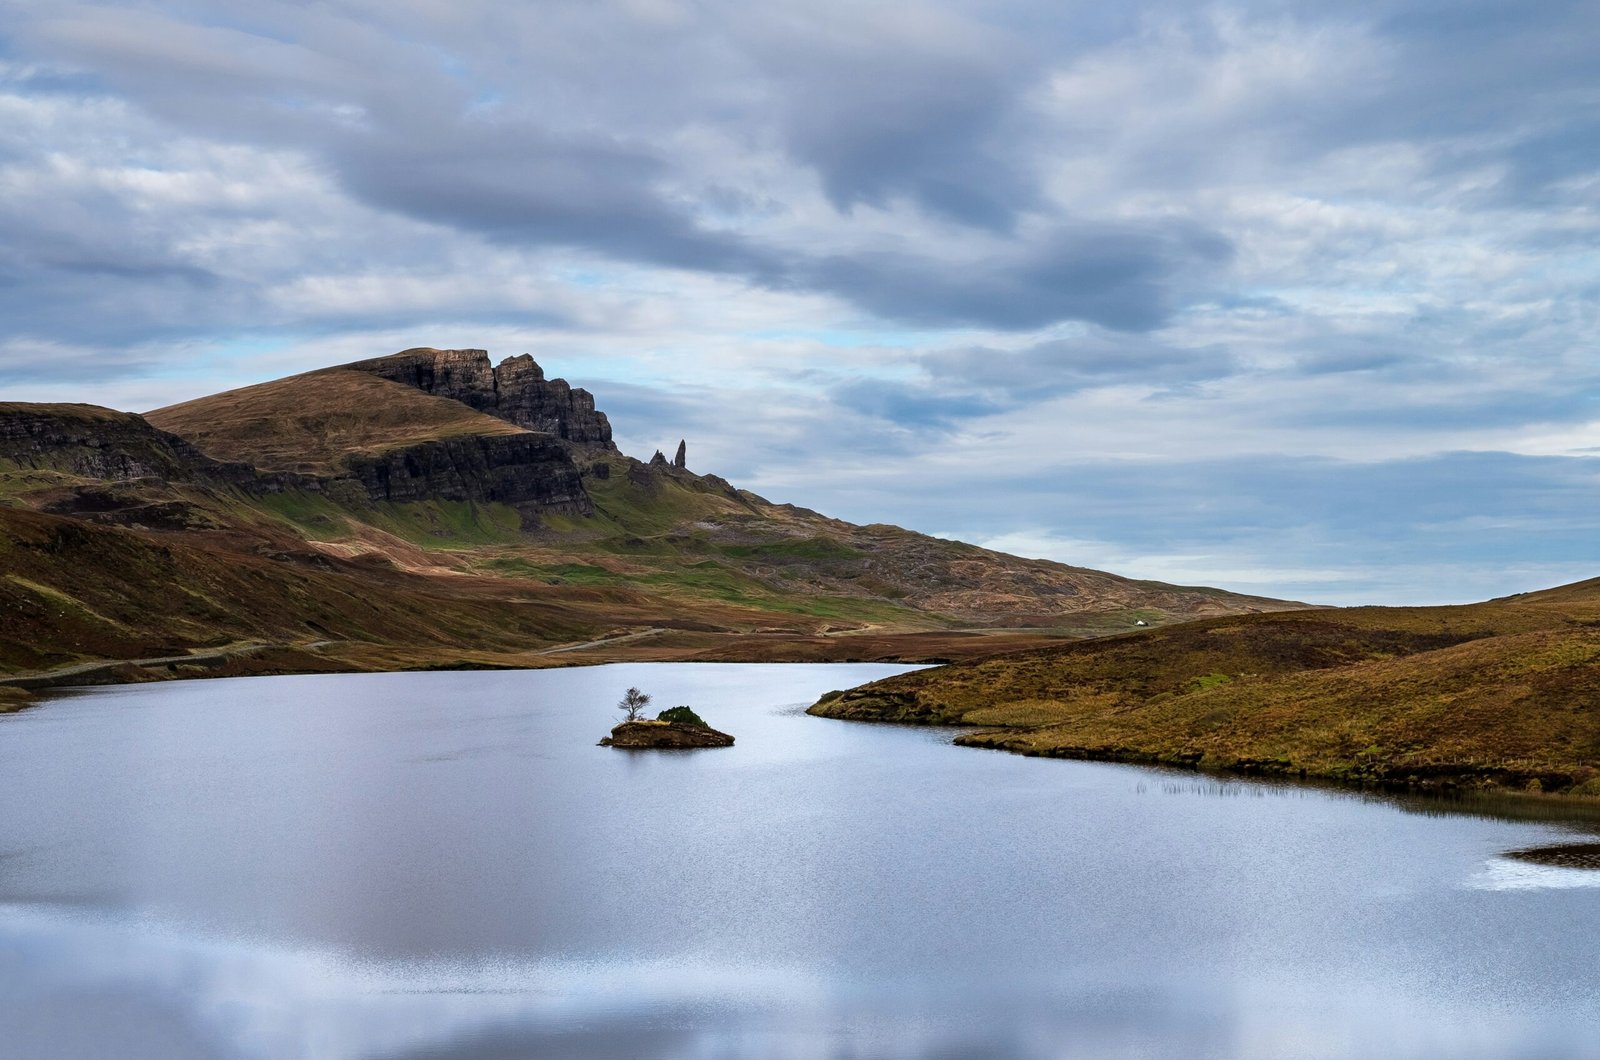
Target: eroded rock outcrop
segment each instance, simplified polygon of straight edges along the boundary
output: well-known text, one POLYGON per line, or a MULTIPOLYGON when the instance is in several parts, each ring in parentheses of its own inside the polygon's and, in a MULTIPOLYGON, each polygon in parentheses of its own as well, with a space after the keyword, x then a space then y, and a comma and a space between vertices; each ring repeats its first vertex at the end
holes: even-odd
POLYGON ((345 364, 346 369, 367 372, 454 400, 527 429, 549 434, 577 444, 615 451, 611 427, 605 414, 596 409, 593 395, 560 379, 547 379, 541 367, 527 354, 511 357, 492 367, 487 351, 476 349, 441 350, 429 348, 416 348, 389 356, 345 364))

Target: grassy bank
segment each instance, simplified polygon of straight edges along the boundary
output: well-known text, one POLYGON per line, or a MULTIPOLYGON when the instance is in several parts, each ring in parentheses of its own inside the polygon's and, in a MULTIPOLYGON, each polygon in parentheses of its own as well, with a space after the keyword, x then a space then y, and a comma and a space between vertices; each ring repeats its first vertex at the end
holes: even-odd
POLYGON ((1192 622, 1143 633, 1001 656, 897 677, 825 698, 811 712, 835 718, 980 726, 955 742, 1031 755, 1158 763, 1242 773, 1423 786, 1469 786, 1600 796, 1600 596, 1592 582, 1548 592, 1463 607, 1295 612, 1192 622))

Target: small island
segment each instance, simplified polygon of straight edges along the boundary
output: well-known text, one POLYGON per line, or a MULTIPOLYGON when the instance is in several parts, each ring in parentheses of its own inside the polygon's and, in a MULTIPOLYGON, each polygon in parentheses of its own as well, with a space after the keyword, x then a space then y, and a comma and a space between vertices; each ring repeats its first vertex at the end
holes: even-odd
POLYGON ((629 749, 680 749, 733 746, 734 736, 711 728, 691 707, 679 705, 660 712, 654 720, 643 718, 643 712, 652 697, 636 688, 629 688, 617 706, 624 711, 624 719, 611 730, 611 734, 600 741, 600 745, 629 749))

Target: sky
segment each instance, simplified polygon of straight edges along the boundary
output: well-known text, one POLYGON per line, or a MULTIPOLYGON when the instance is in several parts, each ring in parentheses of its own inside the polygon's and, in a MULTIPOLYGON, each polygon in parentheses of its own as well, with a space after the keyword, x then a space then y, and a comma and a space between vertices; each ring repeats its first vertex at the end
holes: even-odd
POLYGON ((1456 0, 1200 3, 966 0, 353 0, 97 4, 0 0, 0 399, 89 401, 136 412, 286 374, 422 345, 522 354, 595 393, 625 451, 642 457, 687 437, 690 467, 844 519, 888 523, 1118 573, 1329 603, 1441 603, 1483 599, 1600 574, 1600 3, 1456 0))

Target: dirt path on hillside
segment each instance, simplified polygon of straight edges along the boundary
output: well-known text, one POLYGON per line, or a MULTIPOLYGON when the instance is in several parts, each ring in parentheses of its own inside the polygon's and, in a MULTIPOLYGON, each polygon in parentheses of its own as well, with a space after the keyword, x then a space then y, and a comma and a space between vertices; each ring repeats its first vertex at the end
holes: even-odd
POLYGON ((535 653, 541 656, 610 646, 637 641, 666 632, 666 628, 654 627, 643 631, 574 644, 564 645, 535 653))
POLYGON ((263 642, 248 642, 203 652, 137 659, 106 660, 83 663, 57 669, 0 678, 0 686, 11 686, 32 690, 74 683, 93 683, 92 678, 127 666, 142 667, 185 664, 211 665, 217 664, 274 646, 263 642))

